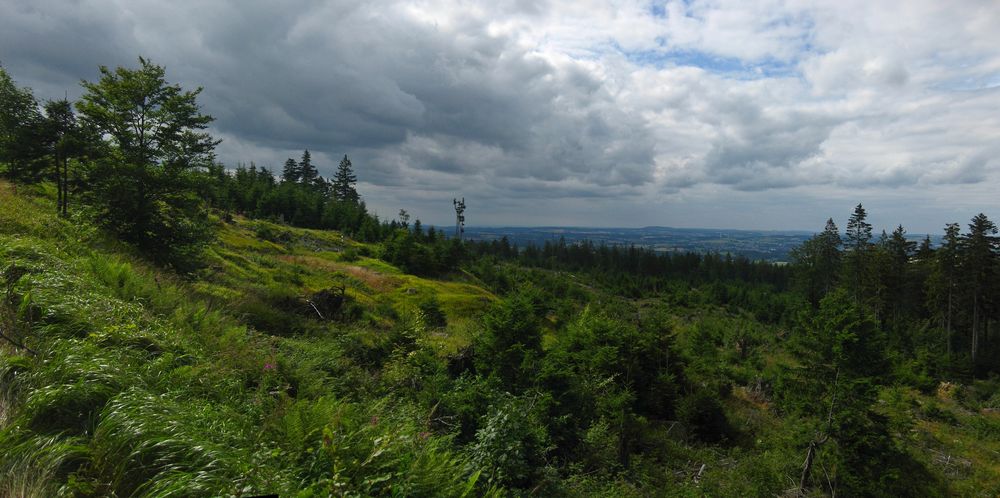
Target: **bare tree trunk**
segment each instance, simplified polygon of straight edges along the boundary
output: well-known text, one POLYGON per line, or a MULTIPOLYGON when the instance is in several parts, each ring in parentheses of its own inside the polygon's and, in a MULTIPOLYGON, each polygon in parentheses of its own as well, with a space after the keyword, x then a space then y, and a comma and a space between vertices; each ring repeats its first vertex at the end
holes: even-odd
POLYGON ((61 210, 63 217, 67 216, 68 206, 68 158, 64 157, 63 162, 62 168, 63 194, 61 210))
POLYGON ((948 359, 950 360, 952 356, 952 306, 953 292, 951 283, 949 283, 948 297, 947 314, 946 319, 947 351, 948 359))
POLYGON ((988 314, 985 320, 984 334, 982 346, 987 353, 988 354, 990 350, 990 331, 991 319, 988 314))
POLYGON ((978 343, 979 318, 978 293, 974 297, 973 321, 972 325, 971 354, 973 377, 975 377, 977 363, 978 343))
POLYGON ((57 207, 56 211, 58 216, 61 212, 61 208, 63 203, 63 197, 62 166, 61 158, 58 155, 53 159, 55 168, 57 188, 57 207))
POLYGON ((817 446, 816 440, 810 441, 803 467, 800 479, 799 490, 800 494, 804 493, 807 486, 815 454, 816 444, 817 446))

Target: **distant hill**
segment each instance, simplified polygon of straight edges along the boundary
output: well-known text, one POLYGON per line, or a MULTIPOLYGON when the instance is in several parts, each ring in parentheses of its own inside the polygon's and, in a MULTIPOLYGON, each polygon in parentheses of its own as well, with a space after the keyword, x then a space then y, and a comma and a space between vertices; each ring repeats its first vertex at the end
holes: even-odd
MULTIPOLYGON (((548 241, 558 241, 561 237, 568 243, 590 241, 599 244, 649 247, 657 251, 690 252, 706 253, 713 252, 745 256, 753 260, 780 262, 788 261, 791 250, 813 236, 815 232, 799 230, 785 230, 781 231, 666 227, 653 226, 638 228, 541 226, 543 227, 465 227, 465 237, 474 240, 496 240, 506 236, 511 243, 522 247, 530 244, 541 245, 548 241)), ((908 238, 918 242, 924 238, 926 234, 908 234, 908 238)), ((450 235, 454 234, 454 227, 445 227, 441 229, 450 235)), ((932 242, 937 246, 940 237, 932 235, 932 242)))

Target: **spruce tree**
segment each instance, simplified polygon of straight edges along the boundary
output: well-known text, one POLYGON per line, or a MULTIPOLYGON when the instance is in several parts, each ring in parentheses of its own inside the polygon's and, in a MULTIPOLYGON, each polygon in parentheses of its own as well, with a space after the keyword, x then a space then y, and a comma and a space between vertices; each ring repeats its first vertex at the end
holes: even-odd
POLYGON ((916 249, 916 243, 907 239, 905 229, 900 224, 888 238, 885 245, 886 249, 886 266, 883 271, 886 299, 893 323, 899 323, 910 300, 908 295, 909 285, 908 273, 910 260, 916 249))
POLYGON ((842 241, 838 229, 833 220, 829 218, 823 231, 792 250, 791 255, 796 286, 805 294, 814 307, 818 307, 820 300, 835 287, 840 269, 842 256, 841 249, 842 241))
POLYGON ((980 213, 974 217, 969 225, 969 233, 961 239, 962 263, 972 301, 971 306, 972 317, 970 342, 972 365, 974 369, 978 366, 981 333, 984 329, 988 332, 986 325, 989 319, 987 313, 990 308, 990 298, 996 272, 997 227, 985 214, 980 213))
POLYGON ((885 334, 879 330, 872 315, 858 306, 852 297, 843 290, 835 290, 823 299, 818 312, 805 320, 794 342, 801 364, 792 371, 791 383, 785 392, 787 409, 802 416, 802 421, 813 429, 813 435, 806 443, 806 454, 799 480, 799 492, 803 493, 814 486, 825 487, 831 481, 812 480, 813 463, 824 453, 838 487, 853 496, 869 496, 882 485, 896 485, 892 478, 882 478, 881 474, 892 468, 897 457, 885 418, 875 411, 878 389, 888 365, 885 334), (826 443, 831 440, 837 444, 831 446, 826 443))
POLYGON ((941 247, 934 253, 933 262, 933 268, 927 284, 928 306, 937 318, 945 332, 945 341, 948 360, 952 358, 954 317, 958 298, 958 284, 960 268, 960 225, 956 223, 950 223, 946 225, 941 247))
POLYGON ((297 183, 301 177, 301 171, 297 162, 293 158, 289 158, 285 161, 281 179, 282 179, 282 182, 291 183, 297 183))
POLYGON ((308 150, 304 150, 299 163, 298 168, 299 175, 298 180, 301 183, 305 185, 313 185, 319 176, 317 168, 311 163, 311 155, 308 150))
POLYGON ((354 185, 358 181, 352 169, 352 163, 346 154, 339 164, 333 180, 333 195, 336 200, 344 202, 357 202, 359 197, 354 185))
POLYGON ((845 245, 847 252, 845 259, 845 268, 847 272, 847 284, 858 305, 862 304, 867 296, 867 291, 869 287, 873 244, 871 243, 872 235, 872 226, 867 221, 867 214, 863 206, 859 203, 849 219, 847 225, 845 245))

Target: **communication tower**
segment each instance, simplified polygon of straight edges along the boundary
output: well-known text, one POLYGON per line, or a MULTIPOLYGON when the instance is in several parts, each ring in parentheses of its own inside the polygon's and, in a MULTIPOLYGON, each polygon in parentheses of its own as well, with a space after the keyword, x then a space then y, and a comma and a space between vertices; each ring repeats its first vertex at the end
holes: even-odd
POLYGON ((466 206, 464 196, 461 201, 453 198, 453 203, 456 214, 456 235, 461 242, 464 232, 464 228, 465 220, 464 213, 466 206))

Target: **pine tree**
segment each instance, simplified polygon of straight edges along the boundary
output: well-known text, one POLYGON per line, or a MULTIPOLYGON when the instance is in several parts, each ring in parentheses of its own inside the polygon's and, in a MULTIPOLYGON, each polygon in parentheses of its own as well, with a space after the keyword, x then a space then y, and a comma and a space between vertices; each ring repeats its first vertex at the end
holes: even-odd
POLYGON ((418 219, 414 222, 412 231, 414 238, 419 242, 423 240, 424 236, 423 228, 421 221, 418 219))
POLYGON ((259 180, 270 186, 275 185, 276 181, 274 174, 268 167, 261 167, 258 172, 258 176, 259 180))
POLYGON ((352 163, 346 154, 339 164, 333 180, 333 195, 336 200, 344 202, 357 202, 359 197, 354 185, 358 181, 352 169, 352 163))
POLYGON ((925 261, 932 257, 934 252, 929 234, 921 241, 921 243, 917 250, 916 255, 917 258, 925 261))
POLYGON ((935 267, 935 252, 929 235, 925 235, 914 255, 911 271, 911 293, 908 304, 918 317, 924 319, 931 319, 934 309, 930 305, 930 301, 928 296, 929 286, 935 267))
POLYGON ((297 162, 293 158, 289 158, 285 161, 282 176, 282 182, 291 183, 297 183, 301 177, 301 170, 297 162))
POLYGON ((404 229, 408 230, 410 217, 409 213, 404 209, 400 209, 398 215, 399 221, 399 225, 404 229))

